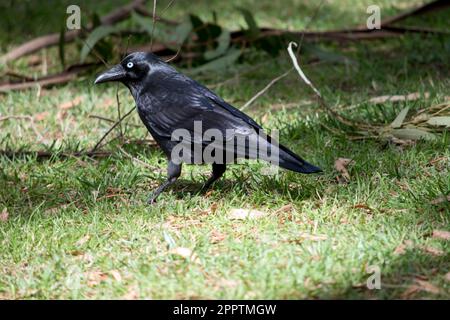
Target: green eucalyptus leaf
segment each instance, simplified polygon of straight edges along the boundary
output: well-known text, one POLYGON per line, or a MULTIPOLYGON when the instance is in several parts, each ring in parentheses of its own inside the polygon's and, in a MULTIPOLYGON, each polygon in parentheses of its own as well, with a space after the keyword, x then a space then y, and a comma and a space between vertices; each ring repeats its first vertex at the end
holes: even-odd
POLYGON ((392 135, 393 135, 397 138, 405 140, 424 140, 431 141, 436 140, 436 136, 433 134, 429 132, 422 130, 414 128, 406 128, 404 129, 396 129, 392 130, 392 135))
POLYGON ((252 13, 248 10, 247 9, 242 7, 238 7, 237 9, 242 13, 248 27, 248 28, 247 32, 249 36, 254 37, 255 37, 259 34, 259 30, 260 31, 252 13))
POLYGON ((406 117, 409 110, 409 107, 405 107, 405 108, 401 110, 401 112, 397 115, 396 119, 392 122, 390 126, 393 128, 400 128, 402 125, 406 117))
POLYGON ((231 36, 229 31, 227 30, 222 30, 222 32, 218 38, 217 39, 218 45, 216 49, 205 52, 204 57, 207 60, 211 60, 223 55, 228 49, 230 45, 231 41, 231 36))
POLYGON ((231 65, 239 58, 241 54, 241 50, 233 48, 232 48, 224 55, 223 56, 209 62, 191 70, 190 73, 192 74, 196 74, 212 70, 217 70, 225 68, 231 65))
POLYGON ((181 46, 186 40, 189 36, 193 29, 193 25, 192 24, 189 20, 185 20, 185 21, 179 24, 175 29, 175 31, 172 37, 173 42, 174 42, 179 46, 181 46))
POLYGON ((120 28, 112 26, 99 26, 91 32, 85 41, 81 51, 80 58, 81 62, 85 62, 84 61, 88 55, 98 42, 106 37, 111 34, 120 30, 120 28))
POLYGON ((435 126, 439 127, 444 126, 448 128, 450 127, 450 116, 439 116, 437 117, 430 117, 432 118, 428 119, 427 124, 432 125, 430 126, 435 126))
POLYGON ((341 54, 336 53, 329 50, 326 50, 320 47, 320 46, 308 44, 303 44, 303 47, 305 51, 313 55, 323 61, 327 62, 336 63, 353 64, 353 65, 357 64, 357 62, 341 54))
POLYGON ((169 249, 175 248, 176 247, 176 243, 172 236, 165 230, 163 232, 164 241, 165 240, 169 249))
POLYGON ((135 22, 141 29, 150 35, 152 34, 152 28, 153 22, 152 18, 144 17, 140 15, 135 12, 132 12, 131 16, 131 20, 135 22))

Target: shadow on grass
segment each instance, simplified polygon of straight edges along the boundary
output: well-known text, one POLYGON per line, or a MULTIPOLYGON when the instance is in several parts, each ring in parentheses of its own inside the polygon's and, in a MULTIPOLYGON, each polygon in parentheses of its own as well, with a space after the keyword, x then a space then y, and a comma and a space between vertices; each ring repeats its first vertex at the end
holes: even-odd
POLYGON ((432 298, 441 299, 448 299, 450 296, 450 287, 447 280, 445 280, 445 275, 450 267, 450 262, 448 253, 442 253, 440 256, 424 253, 422 248, 414 247, 401 254, 392 254, 387 258, 392 260, 379 265, 380 269, 381 289, 369 289, 367 286, 367 279, 374 273, 367 273, 367 278, 361 278, 361 282, 354 286, 351 285, 333 294, 318 295, 319 298, 328 299, 346 299, 350 298, 381 299, 395 298, 400 299, 428 299, 432 298))

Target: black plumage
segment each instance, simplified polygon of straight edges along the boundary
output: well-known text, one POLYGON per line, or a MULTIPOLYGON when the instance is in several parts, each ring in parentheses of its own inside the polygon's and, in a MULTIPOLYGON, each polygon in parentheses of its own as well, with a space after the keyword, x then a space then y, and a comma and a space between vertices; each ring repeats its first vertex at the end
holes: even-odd
POLYGON ((283 146, 269 136, 265 136, 262 127, 244 113, 227 103, 213 92, 194 80, 180 73, 156 56, 150 53, 137 52, 129 55, 119 64, 99 75, 95 81, 95 84, 110 81, 120 81, 128 87, 135 100, 139 116, 151 134, 168 158, 168 178, 149 198, 150 203, 154 202, 160 193, 180 176, 182 163, 211 163, 213 170, 212 175, 204 185, 204 189, 208 188, 212 183, 222 176, 226 169, 226 164, 239 158, 259 158, 276 164, 283 168, 302 173, 309 173, 320 172, 319 168, 308 163, 287 148, 283 146), (190 138, 173 137, 177 129, 190 134, 190 138), (176 148, 182 147, 182 151, 176 154, 184 157, 181 159, 174 156, 176 148), (203 156, 207 150, 213 156, 220 155, 211 159, 203 156), (214 138, 205 137, 205 132, 215 132, 214 138), (266 153, 259 152, 262 147, 270 151, 266 153), (275 163, 269 155, 277 154, 275 163))

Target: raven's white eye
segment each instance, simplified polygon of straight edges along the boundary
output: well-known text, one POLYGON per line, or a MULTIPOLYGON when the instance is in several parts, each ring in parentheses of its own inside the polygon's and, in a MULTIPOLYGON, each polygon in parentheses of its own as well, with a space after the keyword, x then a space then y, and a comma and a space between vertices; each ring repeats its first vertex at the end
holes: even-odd
POLYGON ((128 62, 126 66, 128 66, 126 67, 130 69, 133 68, 134 64, 132 62, 128 62))

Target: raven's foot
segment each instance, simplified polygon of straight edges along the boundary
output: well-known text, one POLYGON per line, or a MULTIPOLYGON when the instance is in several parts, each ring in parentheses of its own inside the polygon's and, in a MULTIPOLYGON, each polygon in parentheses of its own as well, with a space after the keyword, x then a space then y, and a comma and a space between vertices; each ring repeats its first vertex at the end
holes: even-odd
POLYGON ((218 164, 214 163, 212 166, 213 170, 211 177, 206 181, 199 191, 199 193, 205 193, 208 191, 215 181, 216 181, 222 176, 226 169, 226 165, 224 164, 218 164))
POLYGON ((148 197, 147 202, 147 204, 151 205, 155 204, 158 196, 158 195, 153 193, 148 197))
POLYGON ((205 186, 200 187, 195 193, 194 191, 194 195, 198 196, 203 195, 207 192, 209 188, 205 188, 205 186))
POLYGON ((171 161, 169 161, 168 168, 168 179, 157 188, 150 196, 147 201, 147 203, 151 205, 155 203, 158 196, 169 186, 175 182, 180 175, 181 173, 181 164, 176 164, 171 161))

